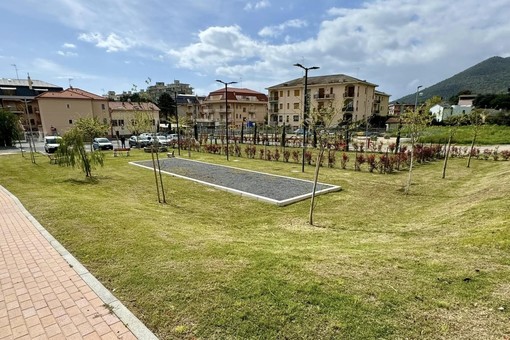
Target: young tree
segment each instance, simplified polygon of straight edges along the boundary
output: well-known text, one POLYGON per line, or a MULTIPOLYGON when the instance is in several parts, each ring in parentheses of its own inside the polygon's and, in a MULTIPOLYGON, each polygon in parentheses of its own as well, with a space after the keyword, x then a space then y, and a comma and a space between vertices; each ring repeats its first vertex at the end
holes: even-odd
POLYGON ((451 145, 452 140, 459 126, 466 118, 463 114, 463 116, 453 116, 448 118, 446 122, 449 126, 448 131, 448 139, 446 148, 445 153, 442 174, 442 178, 443 180, 446 176, 446 171, 451 145))
POLYGON ((128 119, 126 126, 129 131, 138 138, 138 135, 143 132, 153 132, 153 118, 151 114, 147 111, 142 110, 138 110, 134 112, 132 119, 128 119))
POLYGON ((91 172, 95 165, 103 166, 104 156, 102 152, 98 151, 94 151, 86 152, 84 141, 85 132, 76 125, 62 136, 62 141, 56 152, 59 166, 70 166, 72 167, 79 166, 86 175, 86 177, 92 177, 92 172, 91 172))
POLYGON ((75 123, 75 127, 82 133, 84 141, 90 141, 90 148, 92 151, 92 143, 94 138, 102 136, 107 135, 109 126, 100 122, 97 117, 85 117, 80 119, 75 123))
POLYGON ((441 98, 436 96, 427 100, 425 104, 420 107, 405 113, 402 120, 404 125, 402 131, 410 137, 411 147, 410 163, 407 182, 404 191, 407 196, 409 192, 412 180, 412 175, 414 159, 414 150, 419 138, 426 127, 430 124, 432 117, 429 112, 430 108, 441 101, 441 98))
POLYGON ((472 110, 468 117, 468 119, 472 127, 473 132, 472 141, 468 157, 467 165, 468 169, 470 167, 471 159, 476 141, 479 131, 480 128, 484 122, 485 118, 485 109, 482 113, 481 111, 477 109, 473 109, 475 110, 472 110))
POLYGON ((331 127, 333 120, 337 113, 334 106, 330 104, 330 106, 318 109, 314 109, 310 117, 310 125, 315 127, 320 124, 322 128, 317 130, 315 129, 317 137, 317 144, 319 148, 317 156, 314 177, 309 214, 309 224, 313 226, 313 216, 314 212, 316 191, 319 175, 321 161, 324 155, 325 150, 328 143, 328 136, 329 138, 328 129, 331 127))

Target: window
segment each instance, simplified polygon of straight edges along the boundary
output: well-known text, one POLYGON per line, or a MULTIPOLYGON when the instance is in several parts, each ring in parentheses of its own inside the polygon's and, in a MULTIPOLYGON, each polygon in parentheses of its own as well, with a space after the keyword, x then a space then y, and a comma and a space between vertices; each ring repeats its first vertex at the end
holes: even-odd
POLYGON ((287 96, 290 97, 290 90, 287 90, 287 96))
POLYGON ((300 90, 298 89, 296 90, 294 90, 294 96, 299 97, 300 95, 300 90))
POLYGON ((287 109, 290 109, 290 103, 287 103, 287 109))
POLYGON ((289 121, 289 117, 287 114, 286 119, 287 124, 289 121))
POLYGON ((299 115, 293 115, 293 120, 294 122, 298 122, 299 120, 299 115))
POLYGON ((281 114, 278 118, 279 123, 280 122, 283 122, 283 117, 281 114))
POLYGON ((246 107, 243 107, 243 112, 246 112, 246 107))
POLYGON ((294 103, 294 109, 299 109, 299 103, 294 103))
POLYGON ((330 94, 333 94, 333 87, 331 87, 330 90, 330 94))
POLYGON ((73 124, 73 122, 71 118, 69 121, 69 124, 73 124))
POLYGON ((69 110, 70 107, 70 104, 66 104, 66 106, 69 110))
POLYGON ((283 109, 283 103, 280 103, 279 105, 279 109, 283 109))
POLYGON ((30 119, 30 121, 31 125, 35 125, 35 120, 34 119, 30 119))
POLYGON ((280 91, 280 97, 283 97, 283 91, 280 91))
POLYGON ((105 104, 101 104, 102 110, 105 110, 105 104))

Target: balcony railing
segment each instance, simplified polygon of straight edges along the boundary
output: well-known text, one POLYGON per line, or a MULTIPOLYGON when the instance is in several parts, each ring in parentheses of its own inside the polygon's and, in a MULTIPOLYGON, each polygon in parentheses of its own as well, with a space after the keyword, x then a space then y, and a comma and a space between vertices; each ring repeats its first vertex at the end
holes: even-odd
POLYGON ((346 92, 348 91, 344 92, 344 97, 347 98, 351 98, 355 96, 354 91, 352 91, 346 92))
POLYGON ((314 94, 313 98, 317 100, 330 100, 335 98, 335 94, 334 93, 331 93, 327 94, 314 94))
POLYGON ((279 98, 278 96, 273 96, 269 98, 269 102, 278 102, 279 98))

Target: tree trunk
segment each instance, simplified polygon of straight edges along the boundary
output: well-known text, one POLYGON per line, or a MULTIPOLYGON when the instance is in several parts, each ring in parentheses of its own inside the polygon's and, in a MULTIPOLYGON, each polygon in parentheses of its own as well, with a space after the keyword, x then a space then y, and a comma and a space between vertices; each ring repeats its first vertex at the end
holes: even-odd
POLYGON ((445 152, 445 157, 443 167, 442 175, 442 179, 444 179, 445 178, 447 165, 449 154, 451 143, 453 133, 450 132, 450 133, 447 145, 445 152))
POLYGON ((324 153, 324 147, 321 142, 319 152, 317 158, 314 176, 314 180, 311 199, 309 215, 309 224, 313 226, 313 215, 314 211, 315 199, 316 190, 319 174, 321 160, 324 153))
POLYGON ((474 133, 471 145, 470 151, 468 157, 467 167, 469 168, 470 166, 471 159, 475 143, 477 136, 477 128, 474 133))
POLYGON ((409 192, 412 179, 413 162, 414 156, 414 142, 413 140, 411 147, 411 157, 409 170, 407 183, 405 189, 405 194, 407 195, 409 192))

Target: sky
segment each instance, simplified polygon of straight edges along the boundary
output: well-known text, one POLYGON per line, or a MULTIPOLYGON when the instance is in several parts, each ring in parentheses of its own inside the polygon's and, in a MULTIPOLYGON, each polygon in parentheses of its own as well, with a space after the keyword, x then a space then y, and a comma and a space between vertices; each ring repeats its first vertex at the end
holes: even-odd
POLYGON ((309 71, 308 75, 346 74, 378 85, 377 90, 390 94, 392 101, 416 91, 417 86, 431 86, 493 56, 510 57, 510 7, 507 0, 365 0, 185 0, 17 0, 0 2, 2 41, 0 45, 0 78, 23 78, 27 76, 66 88, 70 85, 101 95, 111 90, 118 92, 143 89, 157 82, 173 83, 175 79, 191 85, 196 95, 204 95, 223 87, 214 80, 238 81, 234 86, 267 93, 266 88, 303 76, 303 70, 292 65, 299 62, 306 67, 317 66, 321 69, 309 71))

